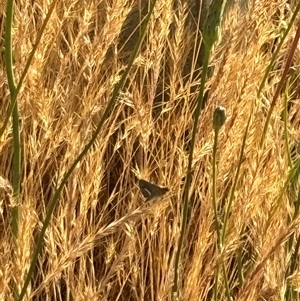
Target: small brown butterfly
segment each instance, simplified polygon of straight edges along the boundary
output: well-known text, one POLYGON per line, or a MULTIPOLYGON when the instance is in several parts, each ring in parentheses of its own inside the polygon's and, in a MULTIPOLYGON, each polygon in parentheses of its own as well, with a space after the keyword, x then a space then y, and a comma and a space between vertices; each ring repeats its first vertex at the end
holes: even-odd
POLYGON ((139 179, 139 187, 141 191, 143 196, 148 200, 158 197, 160 197, 164 195, 165 193, 169 191, 170 190, 166 187, 161 187, 157 185, 151 183, 145 180, 141 179, 139 179))

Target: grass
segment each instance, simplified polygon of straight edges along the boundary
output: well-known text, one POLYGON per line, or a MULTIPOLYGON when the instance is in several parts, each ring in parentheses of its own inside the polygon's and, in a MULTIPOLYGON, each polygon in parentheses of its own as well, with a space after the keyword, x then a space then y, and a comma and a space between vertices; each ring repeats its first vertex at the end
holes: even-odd
MULTIPOLYGON (((299 17, 295 12, 295 23, 291 23, 297 1, 250 1, 245 4, 227 4, 218 40, 209 49, 209 65, 201 108, 192 146, 194 113, 198 103, 202 71, 205 67, 201 33, 205 24, 205 10, 182 1, 157 1, 140 48, 135 48, 142 34, 150 7, 143 1, 58 1, 50 6, 48 2, 38 0, 29 4, 25 1, 15 3, 12 27, 12 61, 2 52, 0 60, 1 127, 0 208, 1 237, 0 252, 0 300, 16 300, 23 289, 26 300, 171 300, 175 274, 179 272, 176 290, 182 300, 288 300, 299 300, 299 215, 300 192, 299 183, 299 84, 298 67, 297 36, 299 17), (139 177, 170 189, 166 197, 148 205, 144 201, 136 184, 139 177), (215 108, 220 105, 226 109, 227 117, 225 125, 215 134, 212 121, 215 108), (17 148, 21 151, 20 193, 16 184, 13 154, 17 148), (19 130, 13 130, 15 117, 9 120, 16 90, 19 130), (31 263, 33 273, 28 279, 29 286, 25 289, 24 284, 31 263), (291 27, 281 45, 277 48, 290 23, 291 27), (8 85, 13 75, 16 82, 12 88, 8 85), (178 258, 178 244, 182 238, 182 244, 178 258), (275 52, 272 68, 267 72, 275 52), (13 74, 7 78, 8 66, 13 74), (15 144, 20 134, 20 145, 15 144)), ((7 41, 3 16, 0 20, 1 46, 7 41)), ((0 5, 1 16, 7 10, 5 3, 0 5)))

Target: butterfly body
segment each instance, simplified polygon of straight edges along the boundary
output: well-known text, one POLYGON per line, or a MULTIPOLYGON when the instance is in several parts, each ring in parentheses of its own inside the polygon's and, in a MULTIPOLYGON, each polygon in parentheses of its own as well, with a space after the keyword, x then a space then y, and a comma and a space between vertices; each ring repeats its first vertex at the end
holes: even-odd
POLYGON ((144 197, 148 200, 158 197, 160 197, 164 195, 165 193, 169 191, 170 190, 166 187, 161 187, 159 186, 142 179, 139 179, 139 187, 144 197))

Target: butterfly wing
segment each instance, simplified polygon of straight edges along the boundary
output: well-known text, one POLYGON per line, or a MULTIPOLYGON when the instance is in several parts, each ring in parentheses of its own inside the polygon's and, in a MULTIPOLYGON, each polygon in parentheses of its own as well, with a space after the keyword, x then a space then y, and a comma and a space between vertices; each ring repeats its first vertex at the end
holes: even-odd
POLYGON ((142 194, 146 199, 151 198, 151 190, 149 188, 149 184, 152 184, 144 180, 140 179, 139 182, 139 187, 142 193, 142 194))
POLYGON ((160 187, 156 185, 142 179, 140 179, 139 182, 139 187, 143 195, 147 200, 157 197, 163 196, 168 190, 168 188, 164 187, 160 187))

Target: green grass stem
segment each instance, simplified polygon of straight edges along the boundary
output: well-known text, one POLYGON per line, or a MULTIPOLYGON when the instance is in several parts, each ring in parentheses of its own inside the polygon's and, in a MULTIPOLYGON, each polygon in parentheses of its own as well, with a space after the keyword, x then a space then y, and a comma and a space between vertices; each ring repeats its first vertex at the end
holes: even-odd
POLYGON ((31 279, 34 272, 38 257, 38 256, 41 251, 43 243, 46 230, 50 222, 52 214, 57 203, 60 195, 64 186, 77 165, 84 157, 88 151, 94 143, 104 124, 115 104, 118 96, 125 83, 129 73, 143 41, 146 34, 146 29, 155 6, 156 0, 153 0, 149 9, 149 11, 145 20, 141 31, 141 35, 138 40, 132 53, 127 66, 119 82, 115 86, 113 91, 112 96, 94 133, 91 139, 77 157, 72 164, 68 171, 64 175, 62 180, 50 201, 49 200, 49 204, 45 220, 36 244, 29 270, 26 277, 21 293, 17 300, 20 301, 24 298, 26 291, 31 279))

